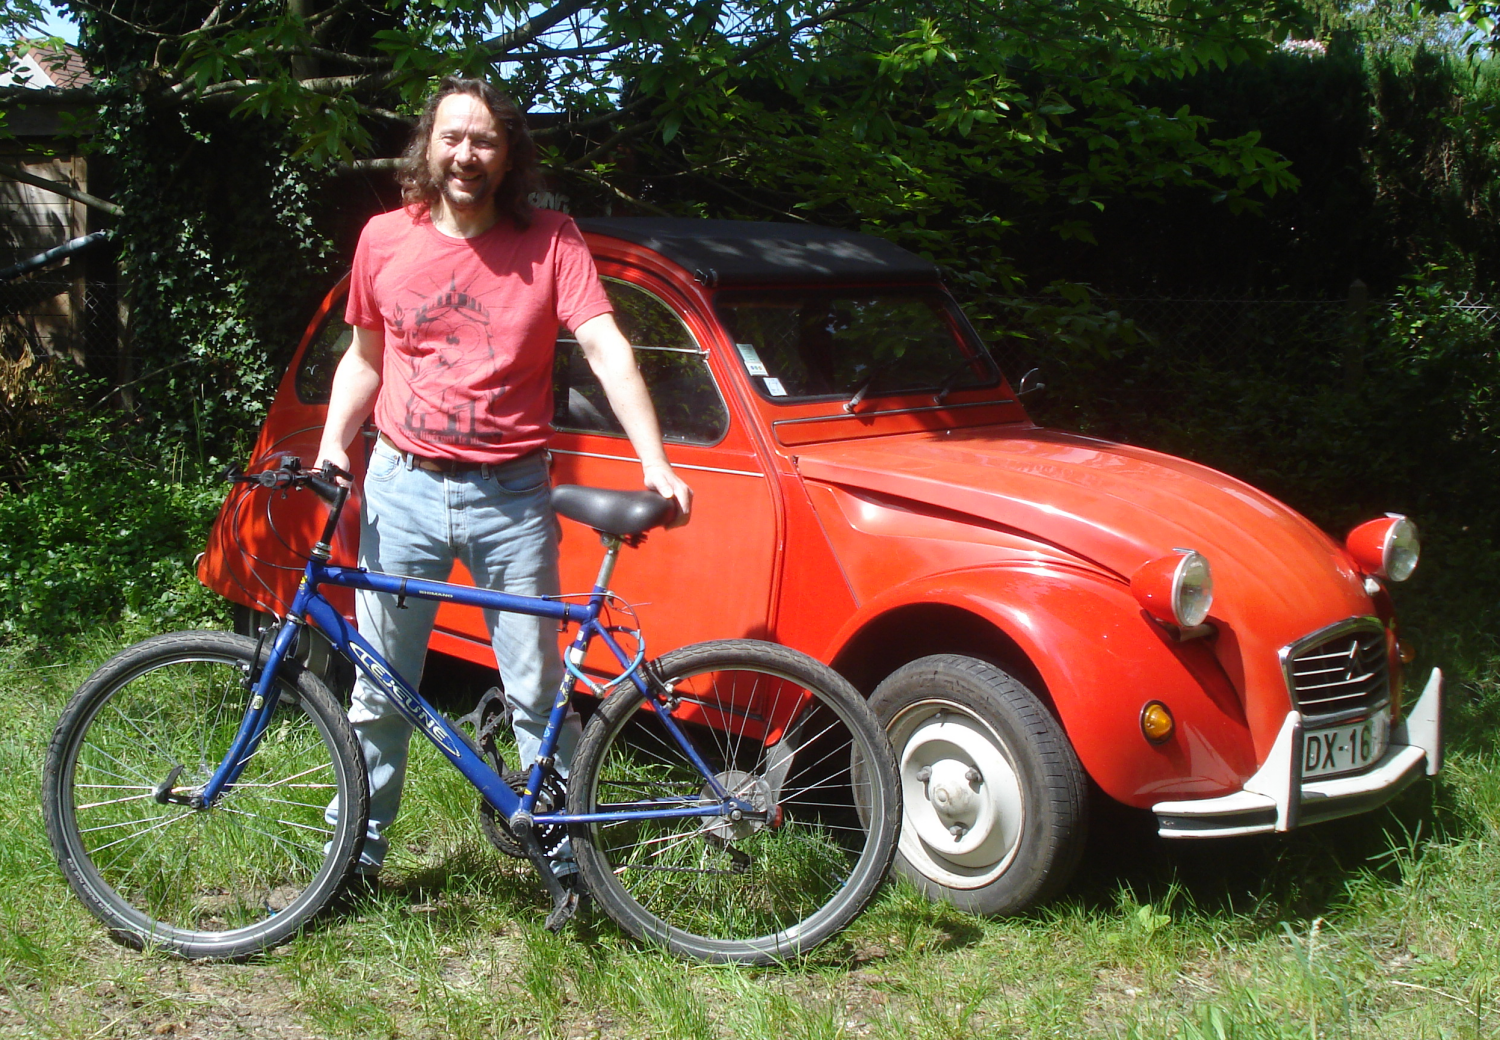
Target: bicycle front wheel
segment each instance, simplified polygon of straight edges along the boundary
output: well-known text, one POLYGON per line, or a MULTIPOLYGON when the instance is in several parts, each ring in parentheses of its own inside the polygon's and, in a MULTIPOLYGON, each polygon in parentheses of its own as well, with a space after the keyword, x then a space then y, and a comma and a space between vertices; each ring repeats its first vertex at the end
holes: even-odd
POLYGON ((573 845, 583 878, 603 909, 627 931, 685 957, 714 962, 768 964, 808 951, 843 927, 862 909, 889 871, 901 819, 896 767, 883 731, 856 691, 836 673, 808 656, 768 642, 737 640, 698 644, 669 653, 652 665, 652 686, 665 694, 680 742, 632 686, 608 696, 584 733, 569 783, 570 813, 621 813, 624 820, 572 824, 573 845), (720 805, 708 777, 754 810, 749 813, 650 818, 648 812, 720 805))
POLYGON ((190 958, 240 958, 283 942, 328 904, 356 862, 363 843, 369 802, 365 768, 354 734, 340 706, 319 680, 290 660, 281 666, 274 715, 236 783, 205 808, 190 804, 225 756, 246 713, 256 640, 223 632, 184 632, 149 639, 116 655, 89 678, 70 702, 54 733, 44 768, 43 806, 49 840, 72 889, 119 940, 137 948, 154 945, 190 958), (335 798, 338 810, 325 814, 335 798))

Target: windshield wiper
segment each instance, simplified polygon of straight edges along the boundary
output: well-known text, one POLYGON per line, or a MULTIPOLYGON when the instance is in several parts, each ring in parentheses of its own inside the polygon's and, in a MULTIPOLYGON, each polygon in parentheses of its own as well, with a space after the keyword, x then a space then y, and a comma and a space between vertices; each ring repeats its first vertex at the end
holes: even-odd
POLYGON ((862 402, 871 390, 876 379, 890 369, 895 364, 894 360, 878 365, 872 369, 868 375, 858 383, 852 396, 843 406, 846 413, 853 414, 858 405, 862 402))
POLYGON ((957 385, 964 375, 971 372, 976 364, 981 364, 987 361, 994 367, 993 360, 986 354, 978 354, 965 358, 945 376, 934 396, 934 404, 941 404, 957 385))

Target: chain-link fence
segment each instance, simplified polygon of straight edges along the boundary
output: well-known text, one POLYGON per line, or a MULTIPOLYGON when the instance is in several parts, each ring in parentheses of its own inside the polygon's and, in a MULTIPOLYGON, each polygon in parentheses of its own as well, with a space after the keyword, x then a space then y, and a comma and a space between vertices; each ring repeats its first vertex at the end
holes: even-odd
POLYGON ((119 300, 113 264, 101 236, 90 236, 0 272, 0 357, 13 364, 29 356, 34 362, 64 356, 78 363, 104 368, 119 353, 119 300))

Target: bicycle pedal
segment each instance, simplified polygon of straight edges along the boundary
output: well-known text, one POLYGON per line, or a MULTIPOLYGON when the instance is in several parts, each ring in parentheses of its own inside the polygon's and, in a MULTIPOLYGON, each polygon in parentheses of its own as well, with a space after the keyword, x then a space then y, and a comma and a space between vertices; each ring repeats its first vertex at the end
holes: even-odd
POLYGON ((553 910, 549 913, 545 921, 545 927, 552 932, 558 932, 570 921, 575 917, 584 904, 584 897, 581 890, 570 888, 565 891, 564 895, 555 902, 553 910))

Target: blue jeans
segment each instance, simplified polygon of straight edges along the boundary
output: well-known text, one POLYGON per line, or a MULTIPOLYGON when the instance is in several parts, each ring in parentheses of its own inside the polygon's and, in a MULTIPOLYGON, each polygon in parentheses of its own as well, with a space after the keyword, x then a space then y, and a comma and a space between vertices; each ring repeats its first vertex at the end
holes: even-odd
MULTIPOLYGON (((446 581, 456 559, 470 571, 476 586, 525 595, 555 595, 559 592, 557 522, 550 506, 550 483, 544 452, 506 463, 446 474, 421 470, 384 442, 377 442, 364 480, 359 564, 369 570, 446 581)), ((563 673, 555 620, 485 610, 485 617, 513 721, 522 767, 533 763, 563 673)), ((389 846, 385 832, 398 813, 406 770, 411 727, 384 695, 361 675, 355 687, 349 716, 364 752, 371 794, 367 836, 359 868, 363 872, 379 871, 389 846)), ((438 603, 410 598, 399 609, 394 595, 360 591, 356 600, 357 629, 414 686, 419 683, 438 603)), ((565 777, 580 733, 579 718, 570 711, 559 738, 556 768, 565 777)), ((558 874, 574 870, 567 847, 559 855, 558 874)))

